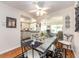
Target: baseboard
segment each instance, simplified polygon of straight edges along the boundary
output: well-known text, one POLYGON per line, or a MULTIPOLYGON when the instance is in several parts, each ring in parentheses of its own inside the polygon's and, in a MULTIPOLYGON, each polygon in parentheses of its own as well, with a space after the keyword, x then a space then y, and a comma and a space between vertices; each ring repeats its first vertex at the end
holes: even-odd
POLYGON ((72 49, 74 54, 75 58, 77 58, 77 55, 75 51, 73 50, 75 49, 72 49))
POLYGON ((76 52, 73 51, 76 59, 77 57, 78 59, 76 52))
POLYGON ((0 52, 0 54, 3 54, 10 51, 15 49, 21 46, 18 46, 8 49, 5 50, 0 52))

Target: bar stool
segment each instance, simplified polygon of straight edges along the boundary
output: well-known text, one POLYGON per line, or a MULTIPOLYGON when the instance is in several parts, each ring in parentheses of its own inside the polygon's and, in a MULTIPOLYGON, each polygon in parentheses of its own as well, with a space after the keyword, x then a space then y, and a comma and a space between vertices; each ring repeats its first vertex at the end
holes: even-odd
POLYGON ((66 49, 71 48, 69 49, 71 49, 72 39, 73 39, 73 35, 70 35, 64 34, 64 38, 65 36, 64 40, 58 40, 58 42, 59 42, 63 45, 63 49, 65 45, 67 47, 65 50, 65 56, 66 58, 66 49))

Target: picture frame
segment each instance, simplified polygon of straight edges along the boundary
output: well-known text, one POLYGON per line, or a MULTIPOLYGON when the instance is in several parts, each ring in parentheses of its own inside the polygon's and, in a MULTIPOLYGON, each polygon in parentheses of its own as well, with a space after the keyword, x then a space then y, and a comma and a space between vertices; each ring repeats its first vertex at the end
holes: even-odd
POLYGON ((67 29, 70 28, 70 16, 68 14, 65 18, 65 26, 67 29))
POLYGON ((6 17, 6 28, 16 28, 16 18, 8 17, 6 17))
POLYGON ((79 7, 76 7, 75 10, 75 32, 79 32, 79 7))

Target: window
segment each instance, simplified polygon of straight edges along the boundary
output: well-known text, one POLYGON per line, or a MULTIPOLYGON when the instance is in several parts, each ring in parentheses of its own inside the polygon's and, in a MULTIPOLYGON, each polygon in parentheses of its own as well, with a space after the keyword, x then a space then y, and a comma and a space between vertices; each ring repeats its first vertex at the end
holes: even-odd
POLYGON ((30 30, 32 31, 36 31, 36 23, 31 23, 30 26, 30 30))
POLYGON ((63 25, 51 25, 51 32, 53 33, 57 33, 58 31, 62 31, 62 29, 63 25))

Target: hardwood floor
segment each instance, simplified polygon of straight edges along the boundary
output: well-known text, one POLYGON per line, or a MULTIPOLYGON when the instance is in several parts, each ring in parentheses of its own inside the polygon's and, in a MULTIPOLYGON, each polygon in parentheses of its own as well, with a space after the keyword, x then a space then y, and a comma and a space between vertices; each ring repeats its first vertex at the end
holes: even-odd
POLYGON ((20 47, 13 50, 8 52, 1 55, 0 54, 0 58, 10 58, 14 57, 19 54, 21 53, 21 48, 20 47))
MULTIPOLYGON (((13 50, 8 52, 1 55, 0 54, 0 58, 13 58, 21 54, 22 54, 22 50, 21 47, 19 47, 13 50)), ((30 48, 27 49, 26 47, 26 50, 30 50, 30 48)))
POLYGON ((66 58, 75 58, 73 51, 69 50, 67 50, 66 54, 66 58))
MULTIPOLYGON (((0 54, 0 58, 13 58, 21 54, 22 52, 22 50, 20 46, 19 48, 17 48, 13 50, 8 52, 1 55, 0 54)), ((75 57, 73 51, 67 49, 66 52, 66 57, 69 58, 74 58, 75 57)), ((62 45, 59 43, 57 43, 56 46, 58 48, 62 48, 62 45)), ((29 50, 30 48, 27 49, 26 47, 26 50, 29 50)))
MULTIPOLYGON (((75 58, 74 53, 72 50, 68 49, 66 49, 66 58, 75 58)), ((56 47, 58 48, 62 48, 63 47, 61 43, 57 42, 56 47)), ((64 50, 63 53, 65 52, 64 50)))

